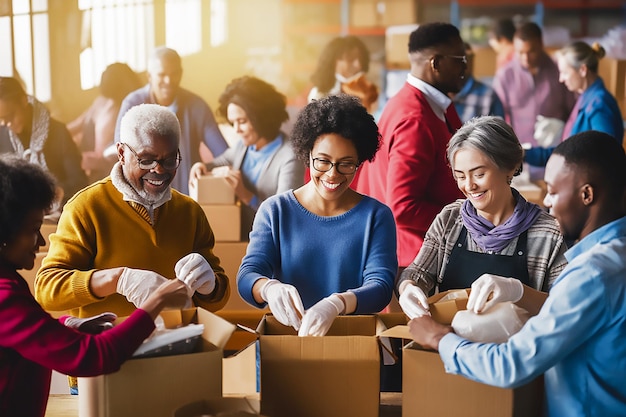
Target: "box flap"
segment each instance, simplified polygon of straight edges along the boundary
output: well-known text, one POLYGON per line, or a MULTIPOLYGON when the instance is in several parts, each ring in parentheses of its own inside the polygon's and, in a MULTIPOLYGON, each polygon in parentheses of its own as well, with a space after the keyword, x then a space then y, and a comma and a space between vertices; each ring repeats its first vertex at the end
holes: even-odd
POLYGON ((233 333, 236 331, 237 326, 202 308, 197 308, 197 315, 198 323, 202 323, 205 327, 203 337, 211 343, 221 349, 223 349, 233 333))
POLYGON ((379 337, 383 337, 398 338, 411 340, 412 338, 411 334, 410 334, 408 325, 398 325, 384 331, 379 334, 379 337))
POLYGON ((209 414, 227 417, 234 416, 251 416, 249 415, 260 416, 260 400, 249 398, 221 397, 222 398, 206 399, 187 404, 175 411, 174 417, 197 417, 209 414))
POLYGON ((469 293, 469 289, 465 289, 463 290, 451 290, 442 292, 429 297, 429 307, 432 318, 441 324, 450 325, 457 311, 464 310, 466 309, 469 293), (454 297, 454 298, 442 301, 443 298, 449 296, 454 297))

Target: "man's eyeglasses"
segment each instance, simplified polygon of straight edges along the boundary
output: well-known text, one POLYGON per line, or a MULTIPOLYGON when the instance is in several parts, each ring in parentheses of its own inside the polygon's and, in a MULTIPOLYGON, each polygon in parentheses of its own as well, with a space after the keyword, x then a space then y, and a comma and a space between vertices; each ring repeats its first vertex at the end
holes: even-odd
POLYGON ((162 168, 166 170, 174 170, 179 166, 181 159, 179 149, 177 152, 177 156, 172 158, 162 159, 159 160, 155 159, 141 159, 134 149, 126 143, 122 142, 123 145, 125 146, 133 153, 137 160, 139 168, 143 170, 150 170, 155 169, 158 163, 162 168))
POLYGON ((467 60, 467 55, 443 55, 443 57, 445 57, 460 60, 462 63, 467 65, 468 61, 467 60))
POLYGON ((314 169, 320 172, 329 172, 334 166, 336 171, 340 174, 345 175, 350 175, 355 173, 359 165, 349 162, 338 162, 334 163, 328 160, 320 158, 312 158, 313 166, 314 169))

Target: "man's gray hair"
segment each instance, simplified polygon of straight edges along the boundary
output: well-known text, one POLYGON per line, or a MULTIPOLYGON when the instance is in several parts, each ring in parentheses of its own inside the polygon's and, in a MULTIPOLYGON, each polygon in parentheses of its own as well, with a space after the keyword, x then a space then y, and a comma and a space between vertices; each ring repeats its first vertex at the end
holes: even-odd
POLYGON ((501 118, 496 116, 480 116, 468 120, 453 136, 450 140, 447 150, 447 155, 450 165, 454 170, 454 157, 459 150, 466 148, 472 148, 477 150, 493 161, 498 168, 506 170, 515 170, 515 176, 521 173, 523 161, 523 149, 512 127, 501 118))
POLYGON ((175 114, 169 108, 156 104, 140 104, 129 109, 124 115, 121 121, 120 130, 120 141, 132 144, 142 144, 149 140, 153 134, 169 137, 179 142, 181 134, 179 122, 175 114))
POLYGON ((173 62, 182 68, 182 61, 179 54, 173 49, 163 46, 159 46, 154 49, 150 56, 148 60, 148 71, 151 72, 154 67, 155 62, 166 61, 173 62))

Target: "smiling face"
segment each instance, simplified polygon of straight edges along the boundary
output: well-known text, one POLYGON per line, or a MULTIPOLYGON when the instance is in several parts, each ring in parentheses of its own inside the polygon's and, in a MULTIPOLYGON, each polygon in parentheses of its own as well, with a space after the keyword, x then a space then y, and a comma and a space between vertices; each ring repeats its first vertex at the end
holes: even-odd
POLYGON ((159 163, 152 169, 146 170, 139 167, 138 159, 146 161, 149 160, 155 160, 162 161, 167 159, 176 158, 178 155, 178 142, 175 137, 164 136, 155 133, 151 133, 148 140, 142 141, 144 142, 127 140, 128 147, 122 143, 118 143, 118 157, 120 161, 125 178, 141 197, 151 202, 155 202, 161 199, 169 189, 177 169, 166 169, 159 163), (135 151, 137 155, 132 152, 135 151))
POLYGON ((350 50, 346 51, 342 56, 338 58, 336 62, 335 73, 341 75, 343 78, 348 79, 363 71, 361 63, 361 55, 359 50, 356 46, 350 50))
POLYGON ((40 228, 42 224, 45 212, 43 209, 33 209, 26 214, 24 222, 17 235, 0 250, 0 262, 13 268, 30 270, 34 267, 35 259, 37 253, 40 247, 45 245, 45 240, 40 232, 40 228))
POLYGON ((150 86, 150 90, 158 104, 165 106, 169 106, 174 102, 177 95, 182 77, 182 69, 179 62, 175 59, 167 57, 160 57, 152 60, 148 69, 148 77, 150 86))
POLYGON ((457 151, 453 159, 453 173, 459 189, 464 194, 480 215, 495 224, 494 216, 499 215, 511 200, 512 196, 511 189, 507 179, 513 177, 514 171, 505 171, 501 169, 483 153, 468 146, 457 151))
POLYGON ((343 174, 338 172, 336 165, 326 172, 321 172, 315 169, 313 163, 314 158, 332 162, 333 164, 340 163, 359 165, 357 150, 352 141, 334 133, 329 133, 321 136, 317 139, 311 152, 311 157, 309 162, 311 178, 317 193, 323 200, 332 200, 337 201, 341 199, 355 177, 356 171, 351 174, 343 174))
POLYGON ((236 133, 245 145, 246 146, 256 145, 257 150, 259 150, 265 146, 268 142, 265 138, 261 138, 257 132, 244 109, 238 105, 233 103, 229 103, 227 109, 227 116, 228 120, 233 127, 236 133))

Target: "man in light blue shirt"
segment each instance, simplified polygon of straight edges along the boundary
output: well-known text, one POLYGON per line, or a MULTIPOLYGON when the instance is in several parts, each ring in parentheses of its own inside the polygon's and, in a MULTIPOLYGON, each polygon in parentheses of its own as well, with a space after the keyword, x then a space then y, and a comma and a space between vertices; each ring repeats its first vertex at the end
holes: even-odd
POLYGON ((623 205, 626 182, 626 157, 623 149, 610 135, 596 131, 588 131, 573 136, 559 145, 548 161, 545 176, 548 193, 544 202, 558 222, 565 238, 578 241, 566 254, 569 264, 556 281, 547 296, 503 277, 483 276, 472 287, 468 308, 478 312, 485 311, 493 302, 512 301, 535 314, 518 333, 502 344, 473 343, 454 334, 452 328, 437 323, 427 316, 416 318, 409 323, 413 338, 422 346, 438 350, 448 373, 459 374, 476 381, 502 387, 515 387, 526 383, 545 372, 546 414, 551 417, 572 416, 626 416, 626 252, 626 213, 623 205), (488 295, 493 297, 486 305, 488 295))

